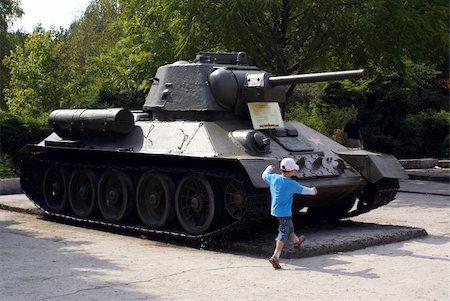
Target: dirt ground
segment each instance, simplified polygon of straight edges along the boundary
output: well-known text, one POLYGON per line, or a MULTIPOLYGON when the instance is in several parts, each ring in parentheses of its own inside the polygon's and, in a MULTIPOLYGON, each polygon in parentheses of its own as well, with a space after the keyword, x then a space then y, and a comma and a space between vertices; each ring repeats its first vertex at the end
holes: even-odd
POLYGON ((428 195, 413 193, 399 193, 396 200, 388 205, 351 220, 356 222, 424 228, 428 232, 428 236, 390 244, 370 247, 355 251, 297 259, 282 258, 282 270, 273 270, 267 258, 253 255, 207 251, 161 243, 143 239, 53 223, 33 215, 0 210, 0 300, 248 300, 450 300, 450 257, 449 197, 441 195, 428 195))

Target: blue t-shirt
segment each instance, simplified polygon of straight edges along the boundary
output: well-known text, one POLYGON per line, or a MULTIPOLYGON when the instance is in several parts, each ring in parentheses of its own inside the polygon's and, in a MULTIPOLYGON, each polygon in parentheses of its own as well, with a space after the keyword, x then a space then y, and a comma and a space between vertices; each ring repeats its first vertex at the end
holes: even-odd
POLYGON ((277 217, 290 217, 292 214, 292 208, 293 196, 295 193, 299 194, 303 191, 304 187, 298 183, 293 180, 281 176, 281 175, 273 173, 267 173, 265 172, 262 176, 265 182, 270 185, 271 199, 271 215, 277 217))

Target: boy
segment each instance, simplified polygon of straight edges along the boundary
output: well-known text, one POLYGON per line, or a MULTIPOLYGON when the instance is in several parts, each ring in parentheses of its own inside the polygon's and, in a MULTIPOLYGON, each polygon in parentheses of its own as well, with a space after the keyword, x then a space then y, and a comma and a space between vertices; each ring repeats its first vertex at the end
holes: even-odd
POLYGON ((295 247, 299 247, 304 240, 304 236, 297 237, 294 231, 294 227, 292 221, 292 209, 293 195, 295 194, 314 195, 318 193, 316 187, 305 187, 290 179, 299 168, 295 161, 291 158, 285 158, 280 162, 281 175, 272 173, 274 166, 270 165, 266 168, 262 175, 263 180, 270 185, 271 199, 271 215, 277 218, 279 222, 278 235, 276 238, 276 246, 273 255, 269 260, 269 261, 275 269, 280 269, 279 258, 284 246, 289 238, 293 243, 295 247))

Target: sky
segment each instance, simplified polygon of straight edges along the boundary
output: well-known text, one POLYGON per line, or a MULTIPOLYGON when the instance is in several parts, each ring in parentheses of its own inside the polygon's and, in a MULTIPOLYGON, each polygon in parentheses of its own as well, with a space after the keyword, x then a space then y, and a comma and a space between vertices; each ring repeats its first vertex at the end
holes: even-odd
POLYGON ((20 6, 24 12, 24 13, 21 19, 16 19, 11 27, 12 31, 20 29, 28 33, 32 32, 35 27, 39 24, 40 22, 44 29, 49 30, 52 26, 56 28, 62 27, 67 29, 74 20, 79 18, 87 7, 91 0, 20 0, 20 6))

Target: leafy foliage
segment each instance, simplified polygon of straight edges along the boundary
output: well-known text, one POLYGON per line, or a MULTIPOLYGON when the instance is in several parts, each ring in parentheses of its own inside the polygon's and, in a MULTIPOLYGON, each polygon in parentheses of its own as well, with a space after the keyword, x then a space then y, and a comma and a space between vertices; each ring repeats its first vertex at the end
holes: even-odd
POLYGON ((74 22, 67 33, 63 49, 65 59, 65 64, 70 71, 72 80, 68 82, 69 88, 75 100, 74 107, 101 107, 104 100, 104 94, 113 94, 105 86, 107 70, 113 68, 113 64, 103 64, 97 65, 98 60, 97 58, 114 46, 117 41, 113 25, 117 20, 120 13, 120 9, 117 0, 95 0, 90 3, 82 17, 74 22))
POLYGON ((5 154, 0 154, 0 179, 6 178, 10 178, 15 177, 17 176, 16 169, 15 169, 10 156, 5 154))
MULTIPOLYGON (((372 149, 394 154, 400 157, 407 157, 427 154, 431 155, 442 156, 442 142, 448 134, 449 125, 444 113, 448 111, 448 97, 437 89, 436 71, 424 64, 414 64, 409 60, 405 59, 403 68, 399 71, 384 73, 380 71, 367 80, 329 84, 325 90, 324 96, 320 103, 322 113, 329 117, 331 110, 340 106, 354 105, 349 111, 358 111, 360 118, 363 122, 363 135, 366 147, 372 149), (426 136, 421 134, 425 129, 424 127, 428 122, 432 136, 426 136), (424 143, 429 143, 430 139, 434 141, 426 148, 424 143)), ((328 127, 328 132, 334 129, 332 127, 328 127)))
POLYGON ((13 112, 23 115, 33 116, 35 117, 44 113, 48 113, 53 109, 70 106, 70 93, 65 84, 69 76, 68 71, 61 62, 63 61, 62 44, 61 40, 57 38, 58 32, 52 31, 45 32, 42 28, 37 28, 31 36, 26 41, 24 46, 18 46, 4 61, 6 65, 11 71, 11 77, 9 86, 5 91, 5 96, 8 107, 13 112))
MULTIPOLYGON (((290 102, 284 109, 286 118, 298 120, 329 136, 339 140, 341 128, 352 111, 358 110, 363 121, 366 146, 401 156, 413 156, 417 142, 402 140, 401 135, 411 136, 411 130, 434 124, 441 128, 443 120, 440 111, 448 112, 448 88, 443 91, 438 87, 449 81, 441 80, 441 84, 437 84, 437 77, 448 77, 448 2, 442 0, 430 1, 408 0, 403 1, 373 0, 338 1, 334 0, 308 1, 284 0, 200 0, 182 1, 160 0, 92 0, 85 12, 67 31, 45 31, 39 27, 2 60, 1 87, 10 110, 16 114, 38 117, 58 108, 91 107, 116 107, 137 108, 141 107, 149 87, 149 81, 159 66, 182 59, 192 59, 199 51, 246 51, 251 63, 274 74, 288 74, 343 69, 368 68, 371 75, 368 80, 297 87, 291 86, 288 92, 290 102), (421 116, 426 111, 429 117, 421 116)), ((9 20, 20 16, 19 1, 1 0, 2 20, 9 20)), ((9 41, 20 38, 20 33, 8 34, 9 41)), ((416 149, 417 153, 427 152, 425 147, 416 149)), ((16 43, 11 41, 8 51, 16 43)))
POLYGON ((168 28, 161 1, 121 1, 121 10, 120 17, 114 25, 114 34, 118 39, 115 46, 96 57, 92 58, 91 72, 101 78, 101 96, 98 103, 105 106, 120 103, 123 99, 130 108, 138 108, 142 106, 145 95, 149 88, 149 79, 154 76, 157 68, 161 65, 175 61, 173 38, 168 28))
POLYGON ((28 143, 37 143, 52 132, 51 131, 47 123, 47 118, 41 118, 37 119, 35 118, 19 116, 13 113, 0 111, 0 152, 2 156, 5 155, 7 159, 11 161, 15 171, 17 170, 19 157, 17 153, 19 149, 28 143))
MULTIPOLYGON (((12 35, 8 32, 8 28, 13 22, 16 18, 20 18, 22 16, 23 12, 19 5, 19 1, 13 0, 0 0, 0 67, 0 110, 6 110, 7 108, 6 103, 4 99, 4 95, 3 90, 7 85, 9 81, 9 70, 4 66, 2 62, 4 58, 8 55, 10 51, 14 46, 14 35, 12 35)), ((20 36, 20 33, 16 33, 16 36, 20 36)))
MULTIPOLYGON (((332 0, 314 1, 264 0, 260 1, 244 0, 212 0, 200 1, 160 1, 165 9, 161 12, 168 21, 165 25, 174 33, 177 54, 189 55, 201 50, 213 50, 219 47, 225 50, 245 50, 254 63, 277 74, 286 74, 305 71, 315 71, 339 67, 343 68, 371 65, 389 67, 397 64, 403 55, 419 61, 437 59, 448 47, 448 39, 446 35, 448 6, 445 1, 424 2, 416 0, 404 1, 377 0, 373 1, 338 1, 332 0), (438 45, 435 49, 428 45, 438 45), (381 36, 383 41, 378 41, 381 36)), ((128 7, 132 7, 137 1, 132 1, 128 7)))
POLYGON ((449 158, 449 146, 448 139, 450 124, 450 113, 447 111, 434 111, 428 110, 409 116, 405 120, 405 124, 401 131, 401 136, 398 137, 403 143, 403 148, 400 150, 403 157, 414 156, 445 158, 449 158))
POLYGON ((9 26, 16 18, 20 18, 23 14, 23 12, 21 8, 20 7, 20 1, 14 0, 0 0, 0 32, 7 32, 9 26))

